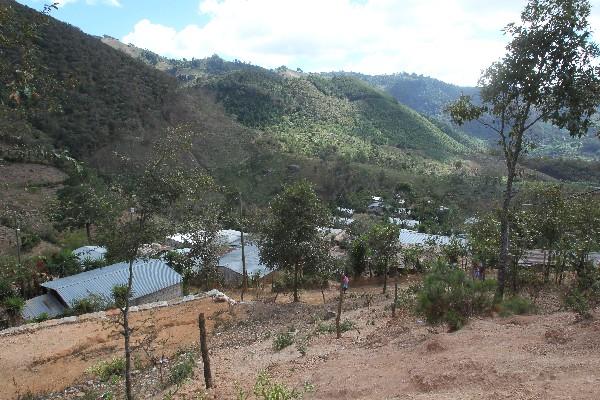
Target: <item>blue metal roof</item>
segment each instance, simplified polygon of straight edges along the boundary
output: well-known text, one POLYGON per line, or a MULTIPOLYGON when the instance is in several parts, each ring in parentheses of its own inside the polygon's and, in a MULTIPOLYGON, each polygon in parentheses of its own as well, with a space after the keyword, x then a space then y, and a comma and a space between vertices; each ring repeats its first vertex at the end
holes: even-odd
MULTIPOLYGON (((67 277, 43 283, 42 286, 56 291, 65 303, 70 305, 77 300, 93 294, 109 299, 112 297, 112 288, 117 285, 126 285, 129 274, 127 261, 67 277)), ((155 259, 136 260, 133 265, 133 294, 132 299, 136 299, 182 282, 182 277, 163 261, 155 259)))
POLYGON ((73 250, 72 254, 78 258, 81 263, 87 260, 92 261, 96 261, 104 259, 106 252, 107 254, 107 249, 103 247, 97 246, 84 246, 73 250))
MULTIPOLYGON (((409 230, 405 229, 401 229, 400 234, 400 243, 404 245, 424 245, 432 241, 439 245, 446 245, 450 243, 451 237, 447 236, 427 234, 409 230)), ((462 244, 466 243, 466 240, 461 238, 457 238, 462 244)))
POLYGON ((22 312, 23 319, 32 319, 44 313, 46 313, 49 317, 53 317, 62 314, 66 309, 54 295, 50 294, 46 294, 32 298, 26 301, 25 305, 22 312))
MULTIPOLYGON (((254 244, 245 244, 244 251, 246 267, 248 275, 251 275, 258 271, 261 276, 265 274, 267 270, 266 266, 260 263, 259 248, 254 244)), ((231 251, 222 256, 219 260, 218 265, 224 267, 226 267, 241 274, 242 272, 241 247, 234 247, 231 251)))

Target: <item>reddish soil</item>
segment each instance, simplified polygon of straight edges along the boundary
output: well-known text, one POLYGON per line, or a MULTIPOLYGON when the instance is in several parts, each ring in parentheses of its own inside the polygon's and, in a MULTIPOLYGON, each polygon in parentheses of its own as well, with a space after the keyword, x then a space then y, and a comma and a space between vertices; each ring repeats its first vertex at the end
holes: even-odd
MULTIPOLYGON (((212 317, 209 321, 211 360, 216 387, 204 398, 235 399, 238 387, 250 392, 260 370, 267 370, 274 380, 301 389, 307 383, 314 389, 304 395, 306 399, 600 399, 600 320, 578 322, 574 314, 565 311, 542 315, 474 319, 460 331, 448 334, 443 327, 432 327, 403 312, 393 319, 389 308, 390 300, 379 293, 379 287, 352 288, 344 304, 344 319, 350 319, 356 327, 336 339, 334 333, 319 333, 319 325, 331 324, 334 320, 320 321, 326 310, 336 309, 336 289, 328 290, 325 307, 319 291, 304 292, 303 300, 311 304, 291 304, 287 298, 280 296, 277 303, 254 302, 236 306, 228 314, 226 305, 203 300, 136 314, 136 324, 149 317, 148 322, 141 331, 154 331, 171 339, 158 350, 169 353, 197 341, 196 316, 201 309, 212 317), (295 344, 279 351, 273 350, 273 339, 279 332, 295 330, 295 344)), ((9 372, 0 374, 0 398, 16 398, 15 379, 22 394, 27 387, 34 391, 60 390, 67 386, 90 378, 84 374, 85 369, 100 360, 120 354, 122 339, 114 329, 94 321, 40 330, 34 333, 0 338, 0 370, 9 372)), ((200 361, 192 379, 178 389, 173 398, 196 399, 204 393, 202 382, 202 365, 200 361)), ((82 391, 71 394, 55 395, 53 399, 75 398, 83 395, 82 391)), ((162 399, 165 393, 150 398, 162 399)))
MULTIPOLYGON (((8 336, 0 336, 0 371, 0 399, 14 399, 18 393, 25 393, 29 391, 36 393, 58 391, 79 381, 84 377, 86 369, 102 360, 109 359, 122 353, 123 341, 117 326, 109 321, 89 320, 84 322, 54 326, 32 332, 8 336)), ((132 313, 132 320, 137 339, 149 333, 159 334, 156 343, 161 343, 161 351, 168 355, 180 348, 196 343, 198 335, 197 320, 199 312, 204 312, 209 317, 218 311, 226 310, 227 306, 222 303, 215 303, 207 298, 170 307, 132 313)), ((209 319, 208 326, 212 330, 213 321, 209 319)))

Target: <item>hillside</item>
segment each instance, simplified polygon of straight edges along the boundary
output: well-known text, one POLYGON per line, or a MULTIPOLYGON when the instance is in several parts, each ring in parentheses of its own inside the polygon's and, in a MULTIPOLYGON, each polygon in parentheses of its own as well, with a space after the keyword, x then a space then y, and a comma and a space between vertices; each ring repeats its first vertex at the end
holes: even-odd
MULTIPOLYGON (((365 81, 388 93, 400 102, 423 114, 441 121, 448 122, 448 117, 444 112, 446 105, 457 98, 462 94, 477 96, 477 89, 472 87, 461 87, 443 82, 436 79, 415 74, 402 73, 387 75, 370 75, 351 73, 334 73, 346 76, 353 76, 365 81)), ((568 133, 546 123, 540 123, 533 126, 530 136, 535 146, 530 149, 530 156, 542 156, 593 159, 600 159, 600 141, 592 134, 587 137, 579 139, 569 137, 568 133)), ((476 123, 471 122, 462 127, 463 131, 473 136, 495 144, 496 136, 494 132, 476 123)))
MULTIPOLYGON (((393 318, 389 309, 390 299, 380 293, 380 286, 351 287, 343 308, 343 318, 354 326, 339 339, 326 329, 334 320, 322 320, 327 310, 336 309, 337 288, 325 290, 325 305, 318 290, 303 292, 303 303, 292 304, 281 295, 276 302, 261 301, 250 295, 251 301, 231 307, 204 299, 133 313, 132 323, 136 328, 136 339, 150 338, 144 354, 140 348, 135 368, 136 393, 143 398, 191 399, 204 393, 201 361, 193 367, 193 377, 176 389, 167 381, 180 355, 191 353, 197 361, 198 311, 207 315, 211 363, 215 386, 204 398, 225 399, 238 398, 239 390, 251 391, 260 370, 266 370, 274 380, 299 390, 310 388, 304 399, 549 399, 596 399, 600 385, 598 349, 600 345, 598 320, 578 321, 574 313, 557 311, 553 302, 547 303, 548 312, 539 315, 477 318, 457 332, 446 332, 443 326, 429 326, 415 316, 403 311, 393 318), (294 329, 293 344, 278 351, 272 347, 277 336, 294 329), (166 358, 158 367, 149 360, 150 356, 166 358)), ((22 331, 9 335, 0 335, 0 344, 5 350, 0 356, 7 373, 0 374, 0 397, 13 400, 30 389, 32 398, 59 400, 83 398, 101 398, 103 393, 117 393, 122 382, 103 381, 87 369, 122 353, 121 339, 116 326, 104 317, 92 314, 80 317, 79 321, 59 325, 54 321, 31 325, 22 331)), ((411 282, 403 279, 399 287, 406 288, 411 282)), ((266 291, 261 299, 271 298, 266 291)))
MULTIPOLYGON (((4 114, 1 141, 5 146, 43 146, 69 150, 76 157, 105 172, 112 171, 114 151, 134 157, 143 157, 148 145, 169 126, 186 125, 197 134, 192 158, 217 177, 222 184, 243 189, 253 188, 251 201, 265 202, 290 176, 290 165, 298 165, 300 172, 291 175, 313 179, 325 198, 332 200, 349 191, 367 193, 376 190, 392 193, 399 181, 421 181, 417 176, 452 173, 454 160, 462 159, 478 149, 478 144, 396 102, 392 97, 353 78, 307 75, 286 70, 272 71, 240 62, 226 62, 215 56, 202 60, 174 61, 119 43, 113 39, 92 37, 73 27, 50 18, 35 40, 35 62, 41 89, 43 79, 55 84, 37 96, 28 96, 26 107, 17 107, 6 100, 1 107, 4 114)), ((9 0, 1 0, 0 4, 12 13, 11 23, 1 27, 4 33, 13 33, 36 15, 34 11, 9 0)), ((18 49, 8 49, 12 58, 18 59, 18 49)), ((4 74, 1 81, 9 82, 11 77, 4 74)))

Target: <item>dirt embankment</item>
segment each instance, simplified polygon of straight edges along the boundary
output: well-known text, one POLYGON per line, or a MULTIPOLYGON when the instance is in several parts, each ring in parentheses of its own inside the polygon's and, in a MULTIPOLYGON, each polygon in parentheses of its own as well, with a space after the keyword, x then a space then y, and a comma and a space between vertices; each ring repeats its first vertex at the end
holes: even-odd
MULTIPOLYGON (((10 399, 27 392, 40 393, 59 391, 83 379, 87 368, 99 362, 123 354, 123 340, 117 325, 107 320, 89 320, 81 323, 61 325, 10 336, 0 336, 0 399, 10 399)), ((139 339, 151 335, 156 335, 155 344, 160 344, 161 351, 170 356, 180 348, 196 343, 198 335, 197 320, 199 312, 203 312, 210 316, 215 312, 227 309, 227 305, 212 302, 209 298, 167 307, 133 313, 132 319, 135 337, 139 339)), ((209 329, 212 329, 212 320, 209 320, 209 329)))

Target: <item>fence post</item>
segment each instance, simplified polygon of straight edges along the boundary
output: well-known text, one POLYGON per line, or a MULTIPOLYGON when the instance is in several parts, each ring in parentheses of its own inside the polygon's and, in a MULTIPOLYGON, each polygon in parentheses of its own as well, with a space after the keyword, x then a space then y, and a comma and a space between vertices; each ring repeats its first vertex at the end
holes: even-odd
POLYGON ((396 281, 394 291, 394 300, 392 306, 392 317, 395 317, 396 315, 396 310, 398 295, 398 284, 396 281))
POLYGON ((204 377, 205 381, 205 385, 207 389, 213 386, 210 364, 207 342, 207 338, 204 313, 200 313, 199 316, 200 345, 200 346, 203 363, 204 377))
POLYGON ((342 309, 343 298, 344 296, 343 285, 341 282, 340 287, 340 294, 336 319, 336 335, 338 339, 341 338, 341 328, 340 324, 342 309))

